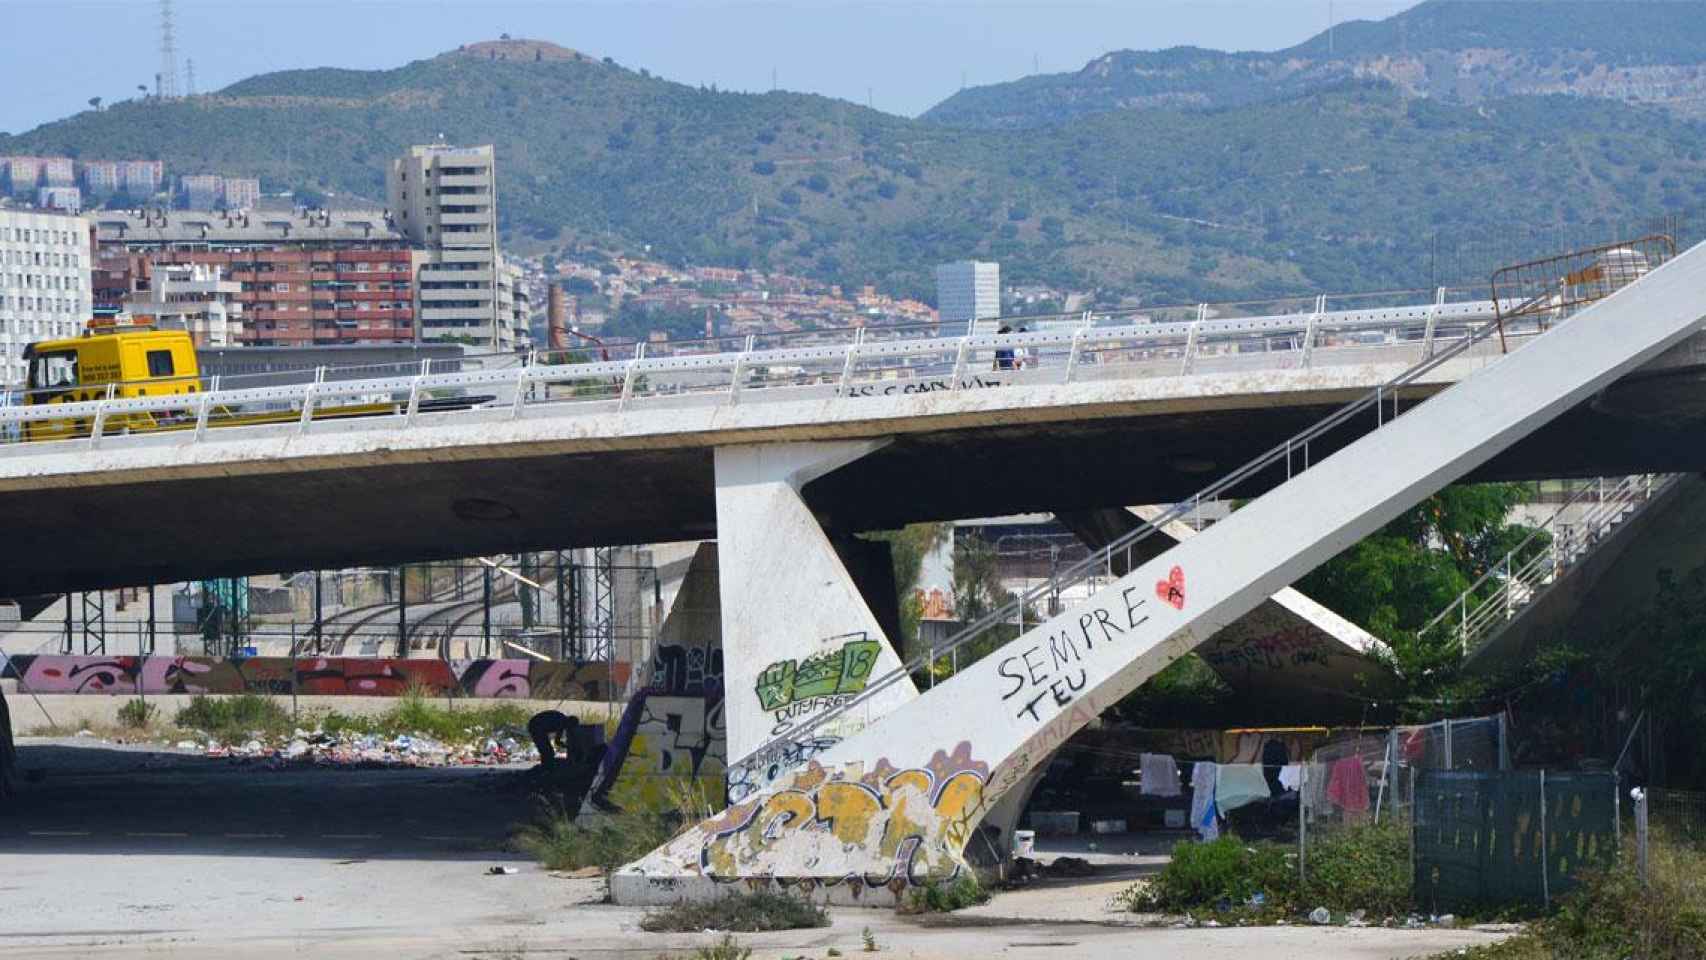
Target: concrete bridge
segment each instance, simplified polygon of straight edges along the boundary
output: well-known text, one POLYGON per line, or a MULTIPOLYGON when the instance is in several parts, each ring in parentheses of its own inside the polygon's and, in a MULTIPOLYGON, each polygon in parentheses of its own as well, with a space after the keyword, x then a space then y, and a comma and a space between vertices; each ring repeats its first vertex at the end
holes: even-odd
MULTIPOLYGON (((83 435, 74 440, 0 445, 0 494, 8 503, 10 549, 0 563, 0 594, 23 595, 287 570, 399 562, 583 545, 701 539, 720 536, 716 451, 773 444, 853 443, 864 452, 802 487, 808 510, 833 538, 912 522, 1177 500, 1212 476, 1289 437, 1344 402, 1466 336, 1495 316, 1491 300, 1449 302, 1443 293, 1432 303, 1329 311, 1323 298, 1299 313, 1169 323, 1109 315, 1024 334, 923 337, 918 330, 856 332, 848 344, 691 351, 588 364, 550 356, 504 368, 357 379, 327 377, 309 384, 209 390, 187 408, 181 396, 0 409, 0 436, 18 437, 31 420, 76 418, 83 435), (140 412, 183 417, 179 431, 121 434, 106 427, 140 412), (228 412, 265 408, 296 411, 287 424, 220 427, 228 412), (392 414, 358 419, 316 419, 338 403, 390 402, 392 414), (470 409, 440 410, 432 405, 456 393, 488 398, 470 409)), ((1706 340, 1686 341, 1475 469, 1470 479, 1555 477, 1706 468, 1706 429, 1687 412, 1706 412, 1706 340)), ((1389 400, 1401 410, 1498 361, 1504 350, 1490 338, 1440 364, 1389 400)), ((1300 459, 1324 458, 1368 429, 1359 422, 1316 438, 1300 459)), ((1517 349, 1545 328, 1533 319, 1506 330, 1505 349, 1517 349)), ((1232 495, 1254 496, 1284 478, 1279 473, 1249 477, 1232 495)))
MULTIPOLYGON (((618 903, 656 903, 772 884, 846 902, 891 905, 918 884, 951 880, 968 868, 968 857, 1001 856, 1025 794, 1056 748, 1149 677, 1242 618, 1303 574, 1440 489, 1476 471, 1686 341, 1706 322, 1706 247, 1697 247, 1536 336, 1523 348, 1469 372, 1459 382, 1394 418, 1385 387, 1206 488, 1197 497, 1221 496, 1260 474, 1278 473, 1271 489, 1215 525, 1151 557, 1139 549, 1149 526, 1109 541, 1102 562, 1083 564, 1014 602, 1019 611, 1087 581, 1095 585, 1086 600, 1055 610, 1015 636, 1005 632, 1014 611, 999 611, 954 638, 955 648, 1011 637, 946 681, 920 694, 891 651, 879 645, 850 660, 832 645, 871 622, 842 576, 832 575, 833 552, 799 494, 808 484, 874 452, 873 441, 719 447, 715 455, 720 555, 734 582, 736 608, 725 576, 723 635, 730 772, 732 805, 611 878, 618 903), (1328 456, 1300 463, 1298 451, 1352 420, 1372 421, 1363 434, 1328 456), (808 711, 788 713, 783 726, 751 747, 777 703, 788 703, 807 678, 808 711), (768 593, 741 592, 762 573, 768 593)), ((1470 360, 1491 329, 1483 327, 1442 363, 1470 360)), ((1394 383, 1401 393, 1433 372, 1422 364, 1394 383)), ((1155 519, 1163 523, 1191 509, 1189 501, 1155 519)), ((1699 417, 1683 410, 1675 418, 1699 427, 1699 417)))

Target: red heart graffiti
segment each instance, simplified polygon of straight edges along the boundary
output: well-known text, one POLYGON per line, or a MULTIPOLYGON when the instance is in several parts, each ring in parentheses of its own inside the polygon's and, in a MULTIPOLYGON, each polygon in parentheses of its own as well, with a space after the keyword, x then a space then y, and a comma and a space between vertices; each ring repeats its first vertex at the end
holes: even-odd
POLYGON ((1171 569, 1168 579, 1156 582, 1156 593, 1158 598, 1179 610, 1183 610, 1185 605, 1185 586, 1184 575, 1181 567, 1175 566, 1171 569))

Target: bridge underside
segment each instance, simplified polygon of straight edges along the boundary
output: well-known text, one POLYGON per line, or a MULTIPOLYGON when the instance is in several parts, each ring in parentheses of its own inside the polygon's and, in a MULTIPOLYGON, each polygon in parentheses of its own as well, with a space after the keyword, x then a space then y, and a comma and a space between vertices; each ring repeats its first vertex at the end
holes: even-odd
MULTIPOLYGON (((220 576, 486 555, 532 549, 715 538, 714 455, 710 447, 677 448, 460 459, 418 454, 379 454, 375 465, 244 473, 87 487, 58 486, 6 492, 10 554, 0 581, 0 595, 18 596, 220 576)), ((1198 412, 956 428, 897 436, 882 448, 805 487, 804 496, 831 535, 895 527, 910 522, 1175 501, 1322 418, 1337 406, 1333 401, 1305 406, 1266 405, 1198 412)), ((1518 443, 1468 476, 1471 481, 1582 477, 1654 471, 1706 472, 1706 373, 1691 371, 1628 378, 1518 443)), ((1372 428, 1370 415, 1317 442, 1307 455, 1315 461, 1372 428)), ((1286 479, 1277 468, 1237 494, 1252 497, 1286 479)))

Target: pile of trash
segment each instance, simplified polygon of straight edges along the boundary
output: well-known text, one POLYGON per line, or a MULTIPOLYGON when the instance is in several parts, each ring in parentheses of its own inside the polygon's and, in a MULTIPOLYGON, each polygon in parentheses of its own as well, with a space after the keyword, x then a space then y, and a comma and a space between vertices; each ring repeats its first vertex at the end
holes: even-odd
POLYGON ((174 744, 179 751, 195 751, 207 756, 247 763, 259 762, 274 770, 307 765, 343 768, 489 766, 538 762, 538 752, 530 742, 504 730, 497 736, 482 737, 463 743, 448 743, 425 736, 398 735, 394 737, 343 731, 334 734, 297 728, 289 738, 265 739, 257 736, 240 743, 227 744, 211 738, 205 741, 183 740, 174 744))

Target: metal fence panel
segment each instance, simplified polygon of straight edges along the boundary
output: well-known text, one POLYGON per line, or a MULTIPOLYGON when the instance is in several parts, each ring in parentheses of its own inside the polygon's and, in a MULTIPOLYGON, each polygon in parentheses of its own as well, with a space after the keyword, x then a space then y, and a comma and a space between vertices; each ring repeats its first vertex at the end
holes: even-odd
POLYGON ((1616 777, 1609 773, 1550 773, 1542 771, 1449 771, 1424 769, 1417 773, 1414 791, 1415 896, 1421 904, 1437 910, 1519 903, 1542 905, 1573 887, 1583 867, 1610 865, 1616 853, 1616 777))

